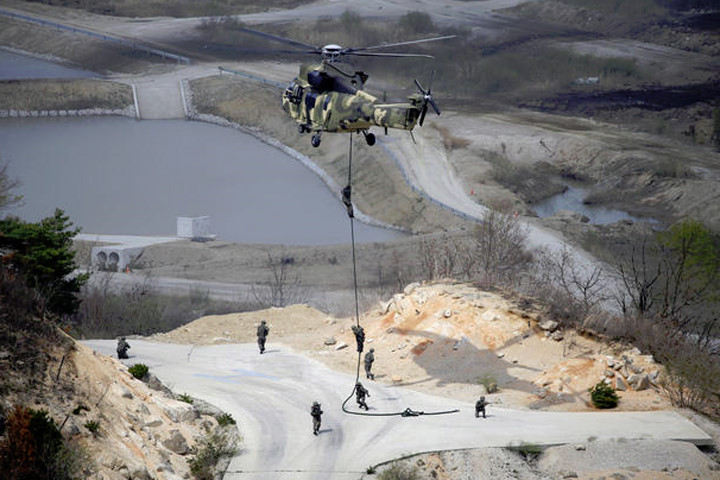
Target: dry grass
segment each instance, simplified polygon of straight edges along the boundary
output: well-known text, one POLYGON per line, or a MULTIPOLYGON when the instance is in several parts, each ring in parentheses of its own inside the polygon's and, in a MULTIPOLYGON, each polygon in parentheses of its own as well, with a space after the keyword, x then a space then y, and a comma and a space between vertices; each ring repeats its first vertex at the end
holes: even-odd
POLYGON ((93 108, 110 109, 123 109, 133 104, 132 90, 130 86, 114 82, 88 79, 58 80, 44 80, 10 81, 0 82, 0 110, 23 110, 27 111, 50 110, 76 110, 93 108))

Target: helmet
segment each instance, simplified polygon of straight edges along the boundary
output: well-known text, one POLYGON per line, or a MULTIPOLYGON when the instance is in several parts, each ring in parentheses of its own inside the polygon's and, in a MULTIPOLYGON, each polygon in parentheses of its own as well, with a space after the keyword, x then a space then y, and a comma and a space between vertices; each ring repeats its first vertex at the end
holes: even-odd
POLYGON ((266 324, 266 322, 267 321, 263 320, 262 319, 261 324, 266 324))
POLYGON ((372 346, 369 350, 370 352, 374 352, 374 348, 372 346))

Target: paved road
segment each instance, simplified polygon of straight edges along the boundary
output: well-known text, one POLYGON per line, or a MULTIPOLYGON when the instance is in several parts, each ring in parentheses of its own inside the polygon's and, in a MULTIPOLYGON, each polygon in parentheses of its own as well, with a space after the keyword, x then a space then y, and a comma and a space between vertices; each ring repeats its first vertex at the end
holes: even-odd
MULTIPOLYGON (((236 419, 243 438, 242 449, 232 461, 225 478, 229 480, 267 479, 292 480, 357 479, 367 467, 405 454, 444 449, 499 447, 526 442, 543 445, 587 442, 590 437, 602 440, 625 438, 672 439, 689 441, 699 444, 711 444, 711 438, 690 422, 674 412, 614 412, 570 413, 523 411, 490 406, 488 419, 474 419, 472 404, 422 394, 400 387, 388 386, 368 381, 370 413, 400 412, 408 407, 419 411, 460 410, 454 414, 403 418, 398 416, 368 417, 344 414, 339 407, 352 390, 354 377, 332 371, 316 361, 295 353, 288 347, 272 343, 271 337, 265 355, 259 355, 255 344, 204 346, 161 344, 131 339, 130 359, 124 364, 145 363, 155 375, 176 392, 186 393, 209 402, 230 413, 236 419), (309 411, 313 401, 319 401, 325 411, 321 433, 316 437, 312 435, 309 411)), ((84 342, 101 353, 113 355, 117 342, 110 340, 95 340, 84 342)), ((352 411, 357 411, 352 400, 348 405, 352 411)), ((355 355, 349 348, 346 355, 355 355)))

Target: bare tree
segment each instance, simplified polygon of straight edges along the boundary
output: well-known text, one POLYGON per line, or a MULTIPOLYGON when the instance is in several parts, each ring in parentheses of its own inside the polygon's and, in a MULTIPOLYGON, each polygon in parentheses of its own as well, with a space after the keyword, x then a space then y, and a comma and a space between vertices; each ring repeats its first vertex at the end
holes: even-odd
POLYGON ((528 232, 526 228, 522 226, 517 216, 509 214, 495 208, 489 208, 482 221, 476 228, 474 234, 474 246, 472 250, 476 262, 474 266, 486 284, 508 282, 530 262, 531 256, 525 249, 528 232))
POLYGON ((558 252, 542 252, 535 263, 535 282, 536 288, 543 297, 549 300, 548 304, 558 319, 578 324, 584 327, 589 327, 588 322, 593 318, 600 315, 602 303, 608 299, 607 293, 608 277, 603 269, 596 265, 587 265, 579 263, 567 246, 563 246, 562 250, 558 252))
POLYGON ((269 271, 269 277, 266 285, 252 285, 251 292, 255 300, 262 305, 267 305, 277 307, 283 307, 292 304, 307 302, 307 293, 302 286, 299 273, 295 269, 295 261, 294 257, 288 256, 281 252, 280 258, 275 258, 272 254, 268 253, 266 265, 269 271))

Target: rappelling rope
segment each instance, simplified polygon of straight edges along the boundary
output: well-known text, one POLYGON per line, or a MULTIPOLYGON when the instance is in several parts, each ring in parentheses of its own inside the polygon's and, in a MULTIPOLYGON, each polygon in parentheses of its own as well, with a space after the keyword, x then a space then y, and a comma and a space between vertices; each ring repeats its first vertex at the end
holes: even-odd
MULTIPOLYGON (((360 328, 359 315, 358 286, 357 277, 356 254, 354 228, 354 215, 351 198, 352 184, 352 162, 353 140, 353 133, 350 132, 348 172, 348 181, 346 186, 342 191, 342 200, 346 207, 350 222, 353 271, 356 327, 360 328)), ((460 411, 457 409, 431 412, 415 411, 409 408, 401 412, 371 413, 347 410, 346 405, 355 392, 355 387, 359 380, 360 367, 362 351, 358 351, 358 356, 355 381, 351 393, 342 403, 342 411, 348 414, 363 416, 394 416, 411 417, 423 415, 440 415, 454 413, 460 411)))

